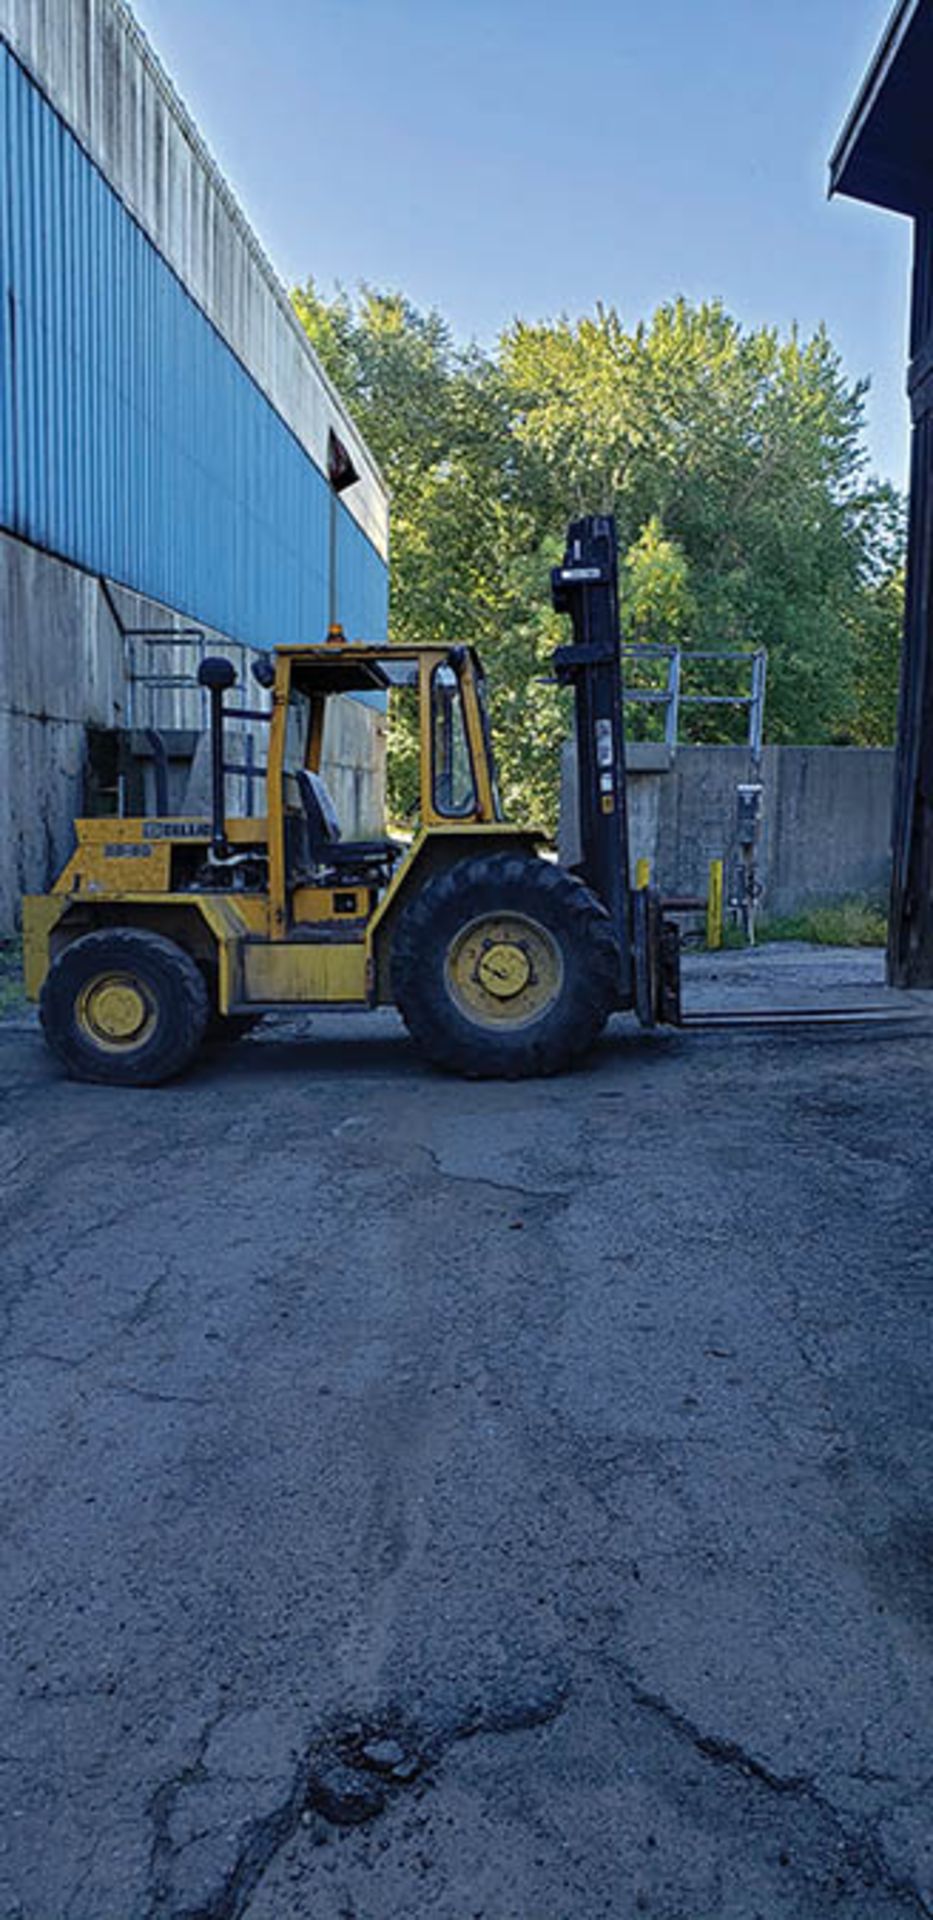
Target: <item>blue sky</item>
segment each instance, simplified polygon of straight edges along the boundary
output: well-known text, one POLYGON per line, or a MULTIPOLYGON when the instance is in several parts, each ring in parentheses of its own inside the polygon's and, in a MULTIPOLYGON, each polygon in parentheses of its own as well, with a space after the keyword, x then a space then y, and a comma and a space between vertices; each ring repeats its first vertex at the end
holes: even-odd
POLYGON ((284 279, 400 287, 419 304, 440 306, 459 334, 489 343, 513 317, 544 318, 613 303, 630 323, 679 292, 695 300, 716 295, 745 323, 811 328, 824 319, 852 377, 870 376, 869 447, 877 470, 902 485, 906 479, 907 415, 904 394, 910 225, 900 217, 826 198, 827 158, 887 17, 888 0, 612 0, 603 8, 537 0, 179 0, 135 0, 137 12, 284 279))

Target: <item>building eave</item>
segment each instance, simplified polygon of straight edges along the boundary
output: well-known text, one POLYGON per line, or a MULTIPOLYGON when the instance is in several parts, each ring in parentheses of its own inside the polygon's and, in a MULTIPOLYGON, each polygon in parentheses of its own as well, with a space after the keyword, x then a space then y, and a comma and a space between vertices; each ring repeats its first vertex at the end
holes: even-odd
POLYGON ((933 0, 898 0, 833 152, 829 169, 829 191, 911 215, 928 211, 933 201, 933 155, 927 130, 929 122, 929 93, 933 78, 933 0))

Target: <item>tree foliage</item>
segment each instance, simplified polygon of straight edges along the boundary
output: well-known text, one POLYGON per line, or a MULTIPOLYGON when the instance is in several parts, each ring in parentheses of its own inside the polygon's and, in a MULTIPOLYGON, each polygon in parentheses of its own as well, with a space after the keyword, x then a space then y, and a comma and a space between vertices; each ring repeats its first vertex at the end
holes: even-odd
MULTIPOLYGON (((488 661, 506 801, 515 816, 555 817, 557 752, 566 723, 565 697, 543 682, 563 625, 549 610, 548 570, 560 556, 566 521, 579 512, 613 511, 621 535, 621 610, 629 639, 679 641, 686 649, 767 647, 770 673, 765 735, 776 742, 887 741, 893 725, 903 537, 902 502, 868 474, 863 442, 865 385, 848 381, 825 329, 806 339, 769 328, 744 329, 716 303, 673 302, 630 330, 613 309, 551 324, 514 323, 492 352, 458 346, 439 313, 422 313, 400 295, 367 289, 325 299, 311 282, 293 296, 297 313, 381 466, 392 496, 392 637, 473 641, 488 661)), ((722 707, 705 714, 705 737, 728 737, 722 707)))
POLYGON ((863 597, 859 610, 860 616, 854 635, 854 661, 855 707, 851 733, 852 743, 869 746, 892 743, 896 732, 900 677, 905 581, 905 570, 900 566, 874 584, 863 597))
POLYGON ((653 644, 682 644, 688 637, 697 611, 689 581, 689 564, 681 544, 665 535, 660 517, 656 512, 650 516, 638 536, 628 547, 622 562, 620 584, 620 609, 625 630, 632 641, 653 644))

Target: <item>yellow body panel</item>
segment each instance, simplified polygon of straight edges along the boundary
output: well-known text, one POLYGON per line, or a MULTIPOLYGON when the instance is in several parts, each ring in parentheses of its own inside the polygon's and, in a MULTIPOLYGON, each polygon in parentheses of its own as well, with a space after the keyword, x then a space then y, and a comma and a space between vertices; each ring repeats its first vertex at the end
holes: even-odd
MULTIPOLYGON (((27 995, 34 1000, 40 995, 52 954, 54 930, 76 909, 79 914, 74 937, 94 929, 94 906, 127 908, 124 925, 140 924, 160 932, 160 914, 164 913, 166 935, 172 938, 179 911, 197 914, 209 930, 218 965, 218 1007, 224 1014, 240 996, 240 951, 245 938, 268 936, 268 901, 262 896, 183 892, 153 896, 147 892, 124 892, 95 898, 86 894, 28 896, 23 900, 24 964, 27 995), (146 910, 134 919, 133 908, 146 910)), ((68 929, 62 928, 62 945, 66 940, 68 929)))
POLYGON ((354 885, 340 887, 330 886, 300 886, 293 891, 291 899, 293 925, 331 923, 337 927, 344 921, 365 917, 369 911, 374 890, 364 886, 354 885))
POLYGON ((365 945, 360 941, 350 944, 322 942, 308 943, 295 941, 273 944, 244 944, 242 954, 242 1003, 279 1004, 325 1003, 366 1005, 367 1001, 367 962, 365 945))
MULTIPOLYGON (((145 843, 135 834, 90 835, 80 833, 77 848, 55 883, 53 891, 56 895, 121 894, 130 889, 136 892, 167 893, 170 884, 171 852, 169 842, 145 843)), ((126 821, 100 822, 79 822, 79 827, 108 825, 114 828, 128 826, 126 821)))
MULTIPOLYGON (((197 816, 155 816, 121 817, 105 816, 101 817, 78 817, 74 824, 79 849, 107 842, 122 843, 143 842, 154 845, 166 842, 202 842, 207 846, 211 837, 211 823, 208 819, 197 816)), ((263 844, 267 838, 268 824, 266 817, 255 816, 247 818, 230 818, 226 824, 227 838, 234 844, 263 844)))
MULTIPOLYGON (((167 894, 171 880, 171 850, 173 844, 203 846, 205 854, 210 840, 210 822, 200 819, 90 818, 75 821, 77 847, 54 884, 53 894, 90 896, 125 897, 128 892, 167 894)), ((268 830, 266 819, 230 820, 227 836, 233 846, 263 845, 268 830)))
MULTIPOLYGON (((447 857, 454 858, 454 843, 458 841, 478 854, 489 851, 493 843, 502 842, 505 848, 533 847, 547 839, 542 832, 497 821, 486 823, 446 823, 422 828, 396 869, 369 922, 366 935, 371 947, 374 936, 412 879, 416 864, 423 868, 428 860, 438 869, 447 857)), ((420 885, 421 870, 417 877, 420 885)))
POLYGON ((32 1000, 38 999, 49 966, 49 938, 52 930, 64 913, 68 903, 53 895, 25 896, 22 903, 24 981, 26 994, 32 1000))

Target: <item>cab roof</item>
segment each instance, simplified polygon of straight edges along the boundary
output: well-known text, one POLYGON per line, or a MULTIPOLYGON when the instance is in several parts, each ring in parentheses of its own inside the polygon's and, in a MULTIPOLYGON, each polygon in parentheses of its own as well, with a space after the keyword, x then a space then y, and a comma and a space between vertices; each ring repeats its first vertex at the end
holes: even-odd
POLYGON ((276 654, 302 669, 301 678, 313 687, 314 691, 325 693, 387 692, 396 683, 391 671, 391 663, 424 658, 443 663, 453 651, 469 658, 473 667, 481 671, 478 655, 471 646, 463 645, 456 648, 439 643, 415 643, 400 645, 329 641, 323 644, 305 646, 285 645, 276 648, 276 654))

